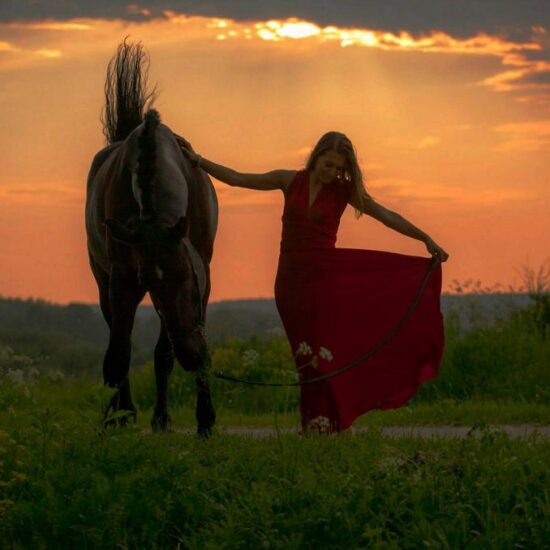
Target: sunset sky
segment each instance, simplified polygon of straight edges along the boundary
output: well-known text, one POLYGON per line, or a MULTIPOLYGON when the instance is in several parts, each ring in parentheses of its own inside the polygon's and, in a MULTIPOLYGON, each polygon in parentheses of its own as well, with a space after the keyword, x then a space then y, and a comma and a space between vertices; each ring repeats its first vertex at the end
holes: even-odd
MULTIPOLYGON (((426 232, 451 255, 443 267, 443 288, 450 291, 453 280, 480 279, 484 286, 521 284, 517 272, 524 263, 536 267, 550 257, 550 2, 544 0, 430 1, 424 0, 264 2, 233 1, 81 2, 2 2, 0 12, 0 296, 33 297, 55 302, 97 302, 97 291, 87 261, 83 213, 86 177, 93 155, 105 145, 100 122, 106 65, 124 36, 142 41, 150 56, 150 83, 158 85, 157 107, 165 124, 188 139, 202 156, 244 172, 302 168, 313 144, 328 129, 345 132, 356 147, 369 192, 383 205, 398 212, 426 232)), ((254 297, 272 297, 281 229, 282 193, 239 190, 215 181, 220 207, 219 229, 212 268, 212 301, 254 297)), ((337 246, 385 250, 428 257, 425 246, 365 216, 357 220, 349 207, 342 220, 337 246)))

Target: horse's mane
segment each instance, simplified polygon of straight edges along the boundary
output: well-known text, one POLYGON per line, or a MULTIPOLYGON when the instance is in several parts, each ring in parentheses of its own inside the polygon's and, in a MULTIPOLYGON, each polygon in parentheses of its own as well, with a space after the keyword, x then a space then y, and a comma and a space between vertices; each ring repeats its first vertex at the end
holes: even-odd
POLYGON ((116 54, 112 57, 108 65, 104 90, 105 94, 105 104, 101 119, 103 126, 103 132, 109 145, 125 139, 143 120, 143 113, 145 105, 153 102, 156 96, 156 88, 148 92, 147 88, 148 70, 148 56, 140 43, 127 43, 126 39, 118 46, 116 54))

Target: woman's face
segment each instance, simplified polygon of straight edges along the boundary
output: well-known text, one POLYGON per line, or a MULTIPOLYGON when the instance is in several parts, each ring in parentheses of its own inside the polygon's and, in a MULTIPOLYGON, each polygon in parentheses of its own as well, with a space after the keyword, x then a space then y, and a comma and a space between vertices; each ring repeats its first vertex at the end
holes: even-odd
POLYGON ((324 153, 318 157, 314 169, 315 178, 319 183, 326 184, 333 182, 337 178, 342 178, 344 174, 344 170, 346 163, 345 156, 333 150, 324 153))

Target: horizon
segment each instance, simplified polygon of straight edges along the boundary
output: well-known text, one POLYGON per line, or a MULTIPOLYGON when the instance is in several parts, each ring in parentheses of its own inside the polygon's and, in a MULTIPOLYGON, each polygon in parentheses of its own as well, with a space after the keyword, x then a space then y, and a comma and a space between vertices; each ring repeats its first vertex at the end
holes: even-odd
MULTIPOLYGON (((466 292, 457 292, 453 293, 442 290, 441 297, 465 297, 488 296, 530 296, 529 290, 520 290, 506 291, 492 290, 477 292, 472 291, 466 292)), ((99 307, 99 302, 84 302, 80 301, 58 302, 53 301, 39 297, 31 296, 26 297, 6 296, 0 294, 0 301, 6 300, 21 301, 42 302, 48 305, 62 307, 72 305, 79 305, 99 307)), ((241 298, 234 298, 218 300, 209 300, 208 305, 222 304, 236 302, 241 302, 268 301, 275 302, 274 297, 243 297, 241 298)), ((154 308, 151 302, 144 299, 138 307, 144 306, 154 308)))
MULTIPOLYGON (((202 156, 243 172, 262 172, 277 168, 301 168, 319 135, 332 128, 345 132, 355 144, 368 191, 385 207, 398 212, 429 235, 451 255, 443 267, 443 294, 451 295, 455 281, 480 280, 485 288, 519 286, 523 265, 543 266, 550 257, 544 236, 550 234, 549 204, 550 92, 550 10, 532 2, 532 11, 507 2, 506 10, 494 11, 470 1, 473 16, 467 19, 461 9, 422 2, 422 18, 404 1, 401 9, 381 11, 352 1, 339 10, 336 3, 305 2, 291 9, 282 1, 267 6, 211 1, 191 10, 189 3, 173 0, 155 4, 98 3, 94 8, 81 1, 65 5, 13 3, 0 9, 0 71, 5 79, 0 99, 5 118, 0 137, 3 171, 0 180, 0 291, 16 298, 42 300, 56 304, 97 303, 97 289, 88 265, 83 215, 86 175, 93 156, 104 144, 99 116, 103 105, 103 85, 107 63, 125 34, 142 41, 150 57, 149 82, 161 89, 155 105, 164 123, 191 142, 202 156)), ((211 302, 272 298, 281 230, 282 195, 228 187, 213 179, 218 197, 220 216, 213 257, 211 302)), ((389 229, 366 215, 357 221, 350 206, 341 219, 337 246, 430 257, 423 244, 389 229)))

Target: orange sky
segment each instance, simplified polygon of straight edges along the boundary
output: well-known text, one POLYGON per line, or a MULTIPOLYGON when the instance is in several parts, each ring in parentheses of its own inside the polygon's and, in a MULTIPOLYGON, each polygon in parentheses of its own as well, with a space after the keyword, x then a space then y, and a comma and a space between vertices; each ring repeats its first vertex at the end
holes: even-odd
MULTIPOLYGON (((550 93, 547 85, 535 85, 537 75, 549 69, 548 61, 530 61, 526 53, 549 49, 549 33, 542 27, 534 27, 531 39, 520 43, 486 34, 463 40, 440 31, 424 36, 367 29, 323 28, 306 21, 237 21, 166 14, 164 18, 141 23, 94 19, 0 24, 0 103, 3 121, 0 127, 0 296, 39 297, 56 302, 97 302, 97 290, 87 264, 83 214, 86 175, 94 153, 104 145, 99 121, 106 64, 124 35, 143 41, 151 56, 150 80, 161 90, 156 105, 165 123, 191 141, 198 153, 241 171, 265 171, 276 168, 300 168, 320 134, 332 129, 344 131, 355 143, 370 193, 385 206, 400 213, 427 233, 451 254, 443 268, 445 290, 453 280, 480 279, 484 285, 521 283, 516 271, 527 262, 536 267, 550 256, 547 240, 550 233, 549 203, 550 93)), ((272 296, 279 242, 282 195, 234 189, 215 182, 221 209, 212 273, 212 300, 272 296)), ((342 219, 338 245, 428 255, 423 244, 395 232, 368 217, 356 220, 350 207, 342 219)))

